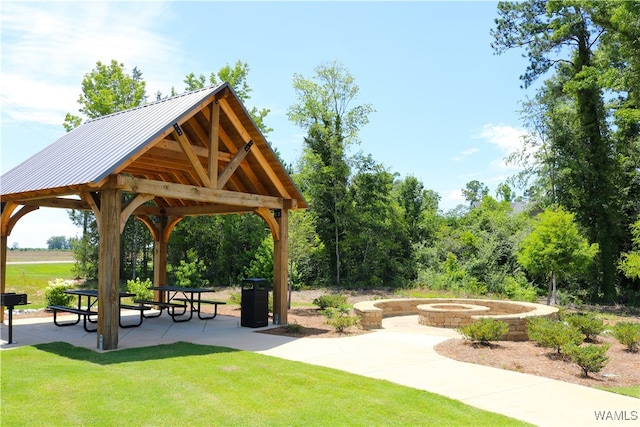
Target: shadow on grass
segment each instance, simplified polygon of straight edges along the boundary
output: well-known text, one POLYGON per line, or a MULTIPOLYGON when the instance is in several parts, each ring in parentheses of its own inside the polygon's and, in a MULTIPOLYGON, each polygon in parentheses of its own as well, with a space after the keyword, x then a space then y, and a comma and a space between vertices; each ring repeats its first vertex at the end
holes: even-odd
POLYGON ((134 348, 100 353, 83 347, 77 347, 64 342, 55 342, 53 343, 39 344, 34 346, 36 349, 71 359, 89 362, 101 365, 106 365, 142 361, 155 360, 181 357, 236 352, 241 351, 235 349, 224 347, 203 345, 183 342, 146 347, 134 348))

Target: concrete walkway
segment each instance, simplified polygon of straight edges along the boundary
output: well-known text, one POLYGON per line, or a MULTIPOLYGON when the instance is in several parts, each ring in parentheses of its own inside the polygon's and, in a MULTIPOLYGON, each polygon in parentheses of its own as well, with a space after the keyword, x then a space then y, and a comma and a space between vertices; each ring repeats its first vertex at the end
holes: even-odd
MULTIPOLYGON (((238 318, 223 316, 208 321, 196 320, 175 324, 167 315, 145 321, 140 328, 120 329, 119 344, 120 349, 185 341, 202 344, 224 346, 341 370, 369 377, 388 380, 403 385, 440 394, 463 402, 470 405, 542 426, 640 426, 640 400, 594 389, 541 377, 456 361, 438 355, 432 348, 438 343, 456 336, 455 331, 417 325, 417 316, 394 317, 383 320, 383 329, 357 336, 337 338, 304 338, 300 339, 257 333, 258 329, 240 327, 238 318), (606 420, 598 419, 596 413, 606 416, 606 420)), ((51 318, 14 319, 13 338, 16 343, 10 345, 2 341, 2 350, 41 343, 61 341, 95 350, 97 346, 96 333, 86 333, 80 325, 65 327, 55 327, 51 318)), ((6 339, 8 326, 2 325, 2 338, 6 339)))

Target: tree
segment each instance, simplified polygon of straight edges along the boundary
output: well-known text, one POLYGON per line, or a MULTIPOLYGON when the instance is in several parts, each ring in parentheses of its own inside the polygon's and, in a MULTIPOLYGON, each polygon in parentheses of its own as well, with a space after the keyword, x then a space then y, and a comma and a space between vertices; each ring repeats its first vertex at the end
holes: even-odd
MULTIPOLYGON (((223 82, 228 82, 234 90, 239 99, 245 104, 251 97, 252 88, 248 85, 247 80, 250 69, 248 63, 238 60, 232 68, 228 63, 217 72, 211 72, 208 79, 209 83, 213 85, 223 82)), ((273 129, 267 126, 264 121, 270 110, 265 108, 261 109, 253 107, 248 111, 253 120, 264 135, 270 133, 273 129)), ((185 90, 190 91, 203 88, 207 82, 207 78, 202 74, 197 76, 192 72, 185 77, 184 83, 186 84, 185 90)))
MULTIPOLYGON (((88 118, 93 119, 141 105, 146 101, 146 83, 142 78, 142 72, 135 67, 129 76, 124 65, 113 59, 109 65, 104 64, 98 60, 95 68, 89 73, 85 75, 81 84, 82 92, 77 102, 82 106, 78 111, 88 118)), ((81 124, 82 118, 67 112, 63 125, 68 132, 81 124)))
POLYGON ((635 249, 628 252, 623 253, 620 260, 619 267, 625 276, 632 279, 640 279, 640 219, 631 226, 632 229, 633 241, 635 249))
POLYGON ((70 249, 71 239, 68 239, 64 236, 51 236, 47 241, 47 246, 49 250, 57 250, 70 249))
POLYGON ((374 110, 368 103, 353 107, 349 106, 357 97, 359 90, 354 78, 341 64, 334 62, 333 64, 318 66, 315 70, 316 74, 312 80, 306 79, 299 75, 294 75, 293 86, 299 101, 288 108, 288 116, 290 120, 307 131, 301 163, 301 176, 302 190, 310 203, 310 208, 316 220, 317 231, 327 250, 331 250, 330 258, 336 285, 340 285, 341 280, 343 239, 347 229, 349 211, 351 204, 346 198, 351 170, 348 158, 348 151, 352 145, 359 143, 358 132, 361 127, 368 123, 368 116, 374 110))
POLYGON ((559 92, 567 95, 575 112, 576 121, 568 138, 555 141, 560 157, 568 166, 563 169, 565 189, 559 196, 558 202, 576 213, 577 220, 588 230, 590 240, 599 244, 600 249, 599 262, 601 276, 600 287, 605 299, 611 301, 615 298, 615 263, 619 249, 620 220, 617 216, 621 206, 616 185, 621 174, 616 159, 616 152, 608 131, 602 88, 597 61, 596 50, 601 37, 606 31, 597 21, 603 11, 592 2, 530 0, 523 2, 499 2, 498 7, 499 18, 495 20, 496 28, 491 32, 494 37, 493 49, 499 54, 513 48, 524 48, 530 63, 521 78, 527 88, 538 78, 553 69, 557 75, 556 86, 559 92))
POLYGON ((556 305, 556 299, 557 281, 584 271, 594 258, 598 250, 597 244, 590 244, 580 233, 574 221, 574 215, 561 208, 543 211, 536 219, 533 230, 530 235, 525 238, 517 255, 518 263, 532 274, 546 277, 549 281, 547 304, 556 305))
MULTIPOLYGON (((92 119, 141 105, 146 101, 146 83, 142 77, 142 72, 135 67, 130 75, 123 64, 113 59, 109 65, 98 61, 95 68, 84 76, 81 84, 82 92, 77 102, 82 106, 78 111, 87 118, 92 119)), ((82 237, 73 244, 74 255, 76 259, 75 271, 80 277, 91 278, 97 273, 98 251, 98 244, 99 238, 95 218, 92 212, 86 211, 77 212, 72 210, 67 212, 72 222, 83 229, 82 237)), ((137 257, 138 247, 135 238, 131 233, 132 228, 129 224, 136 219, 131 218, 127 223, 121 241, 124 247, 130 247, 129 242, 133 241, 133 257, 137 257)), ((68 132, 79 126, 82 122, 82 118, 67 112, 63 125, 68 132)), ((126 264, 127 253, 121 250, 121 273, 126 264)))
POLYGON ((476 180, 472 180, 466 184, 465 189, 462 189, 462 193, 466 200, 472 207, 476 204, 482 201, 483 198, 489 193, 489 189, 485 184, 480 182, 476 180))

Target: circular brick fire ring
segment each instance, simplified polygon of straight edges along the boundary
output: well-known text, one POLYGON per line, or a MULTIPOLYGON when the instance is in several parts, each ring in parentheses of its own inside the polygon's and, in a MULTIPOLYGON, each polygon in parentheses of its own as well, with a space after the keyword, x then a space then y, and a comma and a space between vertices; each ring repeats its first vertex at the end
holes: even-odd
POLYGON ((416 306, 419 317, 419 324, 429 326, 451 328, 457 328, 473 322, 471 316, 486 314, 490 311, 489 307, 480 305, 464 303, 434 303, 430 304, 421 304, 416 306))

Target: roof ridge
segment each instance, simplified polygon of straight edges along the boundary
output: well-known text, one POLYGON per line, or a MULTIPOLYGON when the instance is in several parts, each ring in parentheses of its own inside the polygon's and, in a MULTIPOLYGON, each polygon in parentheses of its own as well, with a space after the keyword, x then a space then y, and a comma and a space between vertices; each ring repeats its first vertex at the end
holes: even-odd
POLYGON ((184 93, 147 103, 134 107, 128 109, 122 110, 92 119, 88 120, 82 123, 89 123, 101 120, 121 114, 132 111, 141 109, 147 107, 166 102, 189 95, 199 92, 213 89, 218 88, 227 82, 223 82, 218 84, 208 86, 198 89, 190 91, 184 92, 184 93))

